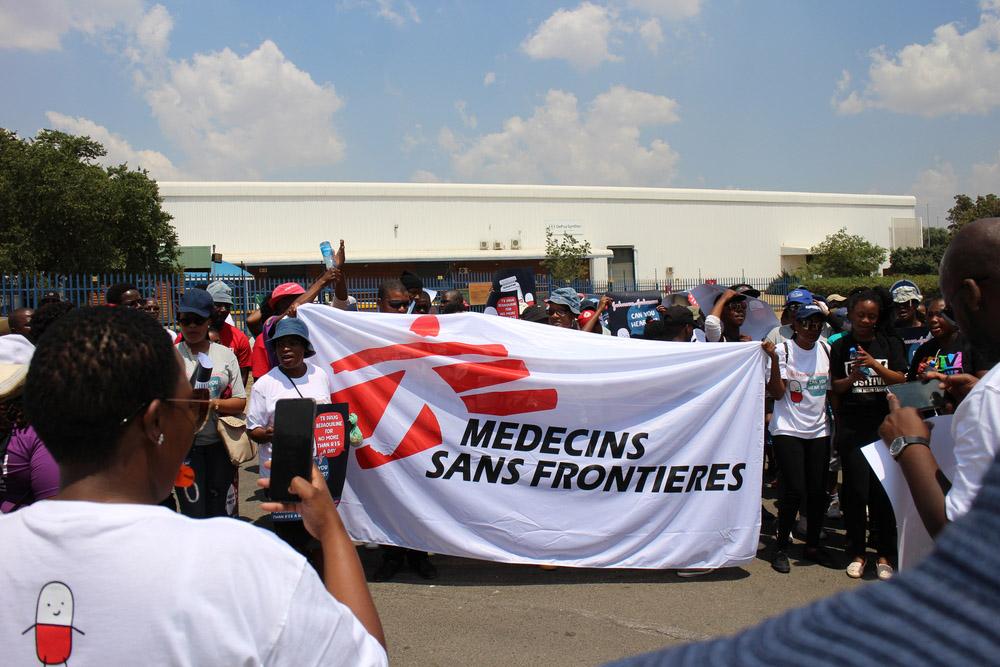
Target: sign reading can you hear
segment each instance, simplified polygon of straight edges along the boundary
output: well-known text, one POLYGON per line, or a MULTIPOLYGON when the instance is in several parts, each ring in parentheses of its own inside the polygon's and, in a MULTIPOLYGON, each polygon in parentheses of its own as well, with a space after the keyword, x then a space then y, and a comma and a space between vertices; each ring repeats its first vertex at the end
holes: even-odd
POLYGON ((440 317, 348 312, 308 305, 299 309, 318 354, 310 361, 327 369, 334 382, 333 402, 349 403, 365 440, 350 450, 349 468, 340 511, 354 539, 502 562, 549 563, 573 566, 653 568, 735 566, 753 561, 759 533, 764 358, 758 344, 666 346, 656 342, 597 336, 500 317, 460 314, 440 317))

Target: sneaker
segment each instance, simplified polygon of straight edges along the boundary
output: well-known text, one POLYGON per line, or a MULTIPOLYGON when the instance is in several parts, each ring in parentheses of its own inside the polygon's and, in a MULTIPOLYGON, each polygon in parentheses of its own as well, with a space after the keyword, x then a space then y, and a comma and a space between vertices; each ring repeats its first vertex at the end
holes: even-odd
POLYGON ((786 553, 782 550, 778 550, 772 558, 771 565, 772 569, 779 573, 786 574, 790 572, 790 563, 786 553))
POLYGON ((859 560, 854 560, 847 566, 846 571, 847 576, 853 579, 859 579, 863 576, 866 564, 864 560, 858 561, 859 560))
POLYGON ((843 519, 843 513, 840 507, 839 495, 836 493, 831 495, 831 501, 826 513, 827 518, 836 519, 843 519))
POLYGON ((677 577, 687 578, 691 578, 705 575, 715 571, 711 568, 693 568, 689 569, 676 570, 677 577))
POLYGON ((887 563, 878 563, 876 567, 876 573, 879 580, 884 581, 890 580, 894 575, 894 570, 892 566, 887 563))

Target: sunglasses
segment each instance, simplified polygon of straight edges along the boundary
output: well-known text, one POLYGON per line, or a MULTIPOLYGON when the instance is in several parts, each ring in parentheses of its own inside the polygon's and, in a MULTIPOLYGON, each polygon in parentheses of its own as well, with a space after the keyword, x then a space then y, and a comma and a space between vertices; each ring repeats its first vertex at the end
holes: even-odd
POLYGON ((397 310, 403 308, 408 307, 410 302, 409 300, 391 300, 387 302, 390 308, 397 310))
POLYGON ((202 325, 209 320, 208 318, 195 315, 186 315, 178 318, 178 323, 184 326, 190 326, 188 325, 198 326, 202 325))
POLYGON ((572 313, 568 308, 564 310, 550 306, 547 310, 547 314, 550 316, 571 317, 572 313))
POLYGON ((816 330, 821 330, 823 326, 824 322, 822 320, 810 319, 803 320, 798 320, 801 327, 805 329, 816 330))
POLYGON ((746 311, 747 307, 746 302, 733 303, 729 302, 726 307, 731 310, 739 312, 746 311))
MULTIPOLYGON (((159 399, 164 402, 173 403, 181 403, 189 405, 189 413, 194 417, 192 425, 194 434, 200 431, 207 423, 214 409, 214 402, 210 399, 186 399, 168 398, 166 399, 159 399)), ((119 426, 124 426, 137 417, 149 406, 150 402, 146 402, 130 415, 120 420, 119 426)))

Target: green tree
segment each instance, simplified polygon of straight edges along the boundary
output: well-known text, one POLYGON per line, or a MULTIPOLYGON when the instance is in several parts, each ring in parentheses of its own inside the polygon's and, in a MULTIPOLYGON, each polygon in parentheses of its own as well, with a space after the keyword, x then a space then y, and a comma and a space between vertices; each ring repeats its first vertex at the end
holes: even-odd
POLYGON ((546 256, 541 265, 550 273, 554 281, 568 283, 576 279, 582 278, 587 275, 587 258, 592 247, 588 241, 579 241, 571 234, 555 236, 550 229, 546 231, 546 256))
POLYGON ((827 277, 848 276, 869 276, 875 273, 885 260, 887 253, 885 249, 868 241, 861 236, 848 234, 845 227, 828 236, 819 244, 810 250, 812 257, 806 266, 806 276, 823 276, 827 277))
POLYGON ((937 274, 941 259, 950 240, 950 236, 947 230, 940 228, 930 228, 925 231, 922 248, 899 248, 892 251, 890 255, 890 265, 889 269, 892 274, 937 274))
POLYGON ((956 231, 966 224, 980 218, 995 217, 1000 217, 1000 199, 995 194, 979 195, 974 202, 968 195, 961 194, 954 196, 955 204, 948 212, 949 230, 956 231))
POLYGON ((0 271, 8 273, 44 271, 67 273, 118 271, 147 272, 175 270, 178 255, 176 234, 169 222, 171 218, 162 208, 157 186, 145 171, 129 169, 126 165, 104 168, 95 162, 106 153, 102 145, 90 139, 44 129, 33 139, 21 139, 13 132, 0 128, 0 271))

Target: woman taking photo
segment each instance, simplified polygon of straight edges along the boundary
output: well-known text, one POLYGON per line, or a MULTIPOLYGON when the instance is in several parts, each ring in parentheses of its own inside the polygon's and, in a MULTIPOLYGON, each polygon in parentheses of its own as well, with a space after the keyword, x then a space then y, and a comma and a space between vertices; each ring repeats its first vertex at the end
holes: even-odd
POLYGON ((851 560, 846 571, 850 578, 861 578, 867 562, 867 526, 870 518, 877 554, 876 573, 880 580, 892 578, 897 548, 895 518, 886 493, 868 465, 860 448, 879 439, 878 429, 889 410, 886 394, 888 385, 904 382, 907 368, 905 348, 901 339, 895 336, 889 324, 888 295, 884 289, 865 289, 852 294, 848 302, 848 318, 851 323, 851 331, 831 345, 831 368, 837 448, 841 458, 843 479, 840 498, 848 541, 847 553, 851 560))
POLYGON ((829 555, 819 547, 820 532, 827 503, 827 475, 830 453, 830 429, 826 410, 830 380, 830 350, 825 341, 819 340, 826 318, 816 304, 802 305, 793 313, 792 338, 776 346, 768 341, 762 344, 771 357, 771 376, 767 385, 768 395, 775 400, 773 415, 768 427, 773 439, 773 449, 778 471, 778 527, 775 553, 772 560, 772 568, 781 573, 789 573, 790 565, 787 553, 790 542, 790 535, 803 498, 806 502, 807 535, 803 558, 828 567, 832 565, 829 555))
POLYGON ((209 396, 214 413, 194 437, 188 464, 194 473, 194 484, 176 489, 181 512, 187 516, 201 518, 237 515, 236 468, 231 462, 228 451, 218 431, 216 414, 237 415, 243 413, 246 403, 246 394, 236 356, 229 348, 209 340, 210 319, 214 305, 213 298, 204 289, 189 289, 184 292, 178 307, 178 319, 183 339, 177 346, 189 378, 196 372, 199 353, 207 355, 213 365, 209 387, 209 396))
MULTIPOLYGON (((316 354, 309 340, 308 329, 302 321, 292 317, 283 317, 275 326, 271 341, 279 363, 265 375, 255 381, 247 414, 247 425, 249 436, 259 444, 259 459, 262 476, 268 476, 265 464, 270 461, 275 409, 278 400, 289 398, 313 398, 319 403, 329 403, 333 389, 327 373, 322 369, 304 360, 316 354)), ((307 554, 310 538, 300 518, 279 517, 274 522, 275 532, 300 553, 307 554)))
POLYGON ((4 664, 102 664, 241 665, 386 664, 381 627, 356 553, 324 484, 296 477, 290 486, 303 502, 295 505, 267 504, 264 508, 299 510, 326 553, 325 587, 304 559, 251 524, 223 519, 192 520, 155 505, 168 494, 193 438, 209 415, 207 400, 195 400, 187 371, 157 322, 139 311, 119 308, 80 308, 55 323, 36 348, 24 390, 27 414, 60 467, 61 479, 59 494, 0 518, 0 589, 3 593, 0 622, 4 664))

